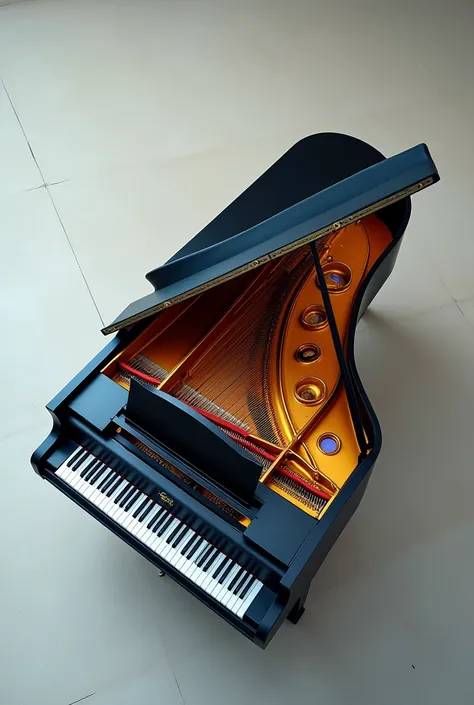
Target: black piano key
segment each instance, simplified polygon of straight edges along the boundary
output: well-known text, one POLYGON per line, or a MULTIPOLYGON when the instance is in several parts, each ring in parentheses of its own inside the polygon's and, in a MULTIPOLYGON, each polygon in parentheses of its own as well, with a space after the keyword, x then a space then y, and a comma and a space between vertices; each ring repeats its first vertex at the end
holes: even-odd
POLYGON ((228 590, 234 592, 234 589, 241 578, 246 571, 242 568, 241 567, 234 576, 229 585, 228 586, 228 590))
POLYGON ((155 504, 151 499, 150 501, 147 505, 143 510, 139 516, 138 519, 139 522, 143 522, 145 518, 149 515, 152 510, 156 505, 155 504))
POLYGON ((130 490, 130 485, 127 483, 126 485, 117 496, 114 501, 115 504, 119 503, 123 498, 130 490))
MULTIPOLYGON (((83 451, 85 452, 75 461, 71 467, 72 470, 75 471, 86 461, 89 456, 89 454, 87 451, 83 451)), ((95 457, 94 460, 96 460, 95 457)))
POLYGON ((147 504, 151 501, 149 497, 144 497, 143 501, 141 503, 134 512, 133 514, 133 518, 137 518, 142 512, 147 504))
POLYGON ((100 461, 99 460, 99 464, 95 464, 84 476, 84 479, 90 484, 92 479, 96 474, 97 470, 99 469, 101 465, 100 461))
POLYGON ((104 490, 104 494, 109 498, 116 499, 117 493, 123 485, 124 481, 122 477, 117 477, 112 479, 111 483, 109 484, 108 489, 104 490))
POLYGON ((83 449, 80 445, 74 454, 67 462, 67 467, 71 467, 79 458, 80 456, 84 455, 88 452, 83 449))
POLYGON ((190 528, 186 525, 182 527, 172 544, 172 548, 177 548, 183 539, 186 534, 188 533, 189 529, 190 528))
POLYGON ((80 473, 81 478, 85 478, 88 476, 89 478, 94 474, 96 470, 100 465, 100 460, 99 462, 97 458, 95 458, 88 463, 83 468, 80 473))
MULTIPOLYGON (((80 474, 81 477, 84 477, 87 472, 95 465, 99 462, 97 458, 93 457, 92 458, 89 463, 88 462, 82 470, 80 474)), ((87 461, 87 458, 83 459, 87 461)))
POLYGON ((223 583, 229 574, 231 570, 234 566, 235 565, 233 561, 231 559, 228 566, 225 570, 221 575, 218 582, 221 584, 223 583))
POLYGON ((140 490, 137 490, 135 494, 133 495, 125 506, 123 511, 129 512, 133 512, 141 506, 142 502, 143 496, 140 490))
POLYGON ((202 568, 203 572, 207 572, 208 570, 220 554, 218 550, 214 547, 213 551, 211 553, 202 568))
POLYGON ((182 548, 180 552, 182 555, 186 554, 189 549, 190 549, 192 544, 198 539, 198 535, 194 534, 190 538, 186 543, 186 545, 182 548))
POLYGON ((177 525, 166 539, 166 543, 172 543, 176 537, 181 532, 183 528, 181 523, 178 523, 177 525))
POLYGON ((255 578, 251 577, 251 578, 246 585, 243 590, 239 597, 242 601, 243 600, 252 586, 253 586, 255 582, 255 578))
POLYGON ((153 530, 156 523, 160 518, 163 519, 166 515, 167 514, 163 508, 159 507, 157 512, 155 512, 147 525, 147 529, 153 530))
POLYGON ((163 524, 168 522, 168 520, 173 518, 166 510, 162 509, 159 513, 156 522, 152 528, 152 531, 157 532, 163 525, 163 524))
POLYGON ((245 571, 235 588, 234 593, 234 594, 239 595, 245 584, 249 579, 251 577, 247 571, 245 571))
POLYGON ((192 558, 192 562, 197 566, 200 559, 203 555, 208 549, 208 543, 204 538, 204 543, 200 546, 198 548, 194 554, 192 558))
POLYGON ((169 518, 164 522, 161 525, 156 532, 158 536, 159 537, 163 535, 163 534, 171 524, 174 520, 176 518, 172 515, 169 515, 169 518))
POLYGON ((136 502, 142 495, 141 491, 137 489, 136 489, 125 505, 124 507, 124 511, 127 512, 133 507, 136 502))
POLYGON ((213 579, 216 579, 222 572, 227 566, 229 564, 229 560, 231 562, 229 558, 225 558, 219 565, 214 572, 212 576, 213 579))
POLYGON ((119 506, 122 508, 127 504, 130 498, 135 494, 136 490, 135 486, 131 486, 122 498, 120 502, 119 501, 119 506))
POLYGON ((99 468, 97 469, 93 475, 90 480, 90 484, 93 485, 101 478, 107 475, 107 467, 102 464, 101 464, 99 468))
POLYGON ((199 548, 199 547, 203 548, 202 547, 204 540, 200 535, 198 541, 195 542, 190 550, 186 555, 186 556, 189 561, 199 548))
POLYGON ((212 544, 208 549, 204 551, 197 562, 197 566, 201 568, 207 560, 211 554, 214 550, 214 546, 212 544))
POLYGON ((109 484, 109 482, 113 481, 113 478, 116 477, 114 471, 109 469, 109 471, 100 481, 97 487, 97 489, 101 491, 101 492, 105 492, 106 488, 108 488, 109 484))
POLYGON ((108 489, 105 485, 103 490, 104 491, 107 497, 112 497, 111 496, 119 486, 123 479, 121 476, 116 476, 115 478, 111 478, 113 479, 107 483, 108 489))
POLYGON ((169 517, 170 517, 169 513, 165 510, 161 509, 156 516, 155 520, 152 525, 151 530, 155 533, 157 533, 158 529, 162 526, 164 522, 167 522, 169 517))

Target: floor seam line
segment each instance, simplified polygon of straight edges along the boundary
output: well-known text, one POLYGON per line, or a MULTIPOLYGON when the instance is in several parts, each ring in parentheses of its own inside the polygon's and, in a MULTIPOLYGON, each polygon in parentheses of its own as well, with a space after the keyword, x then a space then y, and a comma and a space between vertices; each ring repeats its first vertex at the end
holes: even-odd
POLYGON ((73 701, 67 705, 76 705, 76 704, 85 700, 95 695, 95 692, 93 692, 74 701, 73 701))
POLYGON ((44 185, 45 185, 45 181, 44 176, 29 140, 23 125, 18 114, 6 85, 2 76, 0 74, 0 81, 2 85, 14 114, 19 125, 21 129, 31 155, 34 161, 44 185))
POLYGON ((84 282, 101 322, 102 326, 105 326, 105 323, 91 289, 86 277, 67 231, 47 184, 44 185, 47 192, 62 229, 78 267, 84 282))
POLYGON ((0 80, 9 102, 28 146, 29 150, 43 182, 40 186, 30 190, 35 190, 44 187, 46 190, 61 226, 85 284, 103 327, 105 325, 104 321, 81 266, 78 258, 60 215, 50 192, 42 171, 35 155, 17 111, 14 105, 2 76, 0 74, 0 80))

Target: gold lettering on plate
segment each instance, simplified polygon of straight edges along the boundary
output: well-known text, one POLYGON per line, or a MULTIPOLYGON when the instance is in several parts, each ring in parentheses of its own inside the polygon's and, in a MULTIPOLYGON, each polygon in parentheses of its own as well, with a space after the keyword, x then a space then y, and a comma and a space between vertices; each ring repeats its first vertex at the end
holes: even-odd
POLYGON ((159 496, 163 502, 169 505, 169 506, 173 506, 174 504, 174 500, 169 497, 163 490, 162 492, 160 492, 159 496))
POLYGON ((382 208, 411 195, 433 183, 433 178, 429 177, 424 180, 402 190, 346 217, 339 221, 306 236, 300 239, 221 276, 184 293, 172 299, 156 305, 117 324, 104 328, 104 333, 112 333, 152 315, 164 309, 205 291, 238 276, 267 262, 282 256, 287 253, 348 225, 359 219, 375 212, 382 208))

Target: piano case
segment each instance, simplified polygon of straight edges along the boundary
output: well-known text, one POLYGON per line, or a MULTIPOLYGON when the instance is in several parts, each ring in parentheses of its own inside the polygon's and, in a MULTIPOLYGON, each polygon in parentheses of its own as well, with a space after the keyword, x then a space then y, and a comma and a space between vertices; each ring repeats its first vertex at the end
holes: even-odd
POLYGON ((310 136, 297 143, 169 261, 146 275, 155 291, 131 305, 102 331, 116 336, 47 406, 54 420, 52 432, 31 457, 35 470, 263 649, 286 618, 296 623, 302 614, 311 580, 362 498, 381 445, 381 430, 353 361, 356 324, 392 270, 411 213, 410 195, 439 180, 436 168, 424 144, 389 159, 363 141, 345 135, 329 133, 310 136))

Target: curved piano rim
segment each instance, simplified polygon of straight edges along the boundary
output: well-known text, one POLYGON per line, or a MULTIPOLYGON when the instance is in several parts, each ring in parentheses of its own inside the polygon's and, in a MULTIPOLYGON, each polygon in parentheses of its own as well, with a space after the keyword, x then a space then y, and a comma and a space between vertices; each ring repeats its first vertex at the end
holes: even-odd
POLYGON ((294 559, 282 581, 282 587, 286 587, 292 595, 285 609, 275 622, 269 610, 256 633, 255 641, 262 649, 266 647, 282 623, 292 611, 302 611, 308 589, 324 559, 347 524, 360 503, 365 492, 373 468, 381 449, 382 441, 382 431, 375 411, 366 392, 356 366, 354 346, 357 324, 364 314, 367 308, 387 279, 395 264, 399 250, 411 213, 411 202, 408 197, 401 203, 399 222, 392 223, 392 227, 386 222, 392 233, 393 241, 381 256, 369 275, 360 288, 355 299, 347 339, 347 364, 355 387, 366 414, 365 427, 368 433, 371 447, 367 455, 361 460, 324 514, 318 522, 294 559))

